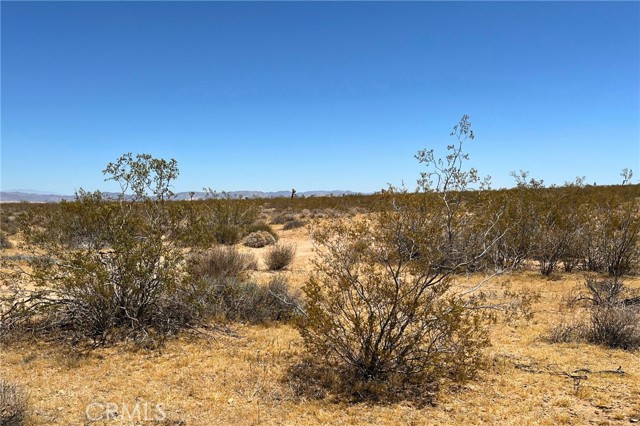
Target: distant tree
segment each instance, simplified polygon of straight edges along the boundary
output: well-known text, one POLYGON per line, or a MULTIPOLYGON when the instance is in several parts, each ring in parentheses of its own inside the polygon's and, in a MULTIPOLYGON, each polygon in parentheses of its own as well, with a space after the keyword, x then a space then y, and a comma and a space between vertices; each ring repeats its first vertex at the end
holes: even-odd
POLYGON ((521 170, 519 172, 511 171, 510 174, 516 181, 516 187, 521 188, 530 188, 534 189, 539 188, 544 188, 544 180, 537 180, 534 178, 529 178, 529 172, 521 170))

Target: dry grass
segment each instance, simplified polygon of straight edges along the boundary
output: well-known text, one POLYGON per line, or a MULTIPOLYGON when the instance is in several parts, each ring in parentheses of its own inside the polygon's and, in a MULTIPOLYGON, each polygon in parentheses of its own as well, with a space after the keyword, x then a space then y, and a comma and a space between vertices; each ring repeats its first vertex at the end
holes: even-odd
MULTIPOLYGON (((304 400, 297 398, 285 379, 286 371, 302 355, 302 342, 294 328, 288 325, 264 326, 233 325, 233 335, 216 334, 210 337, 183 335, 157 351, 135 350, 123 345, 82 353, 39 342, 18 343, 0 348, 0 374, 29 391, 33 425, 122 425, 139 424, 204 426, 233 424, 238 425, 372 425, 423 424, 446 425, 507 424, 513 425, 602 424, 627 424, 634 419, 640 419, 640 353, 606 348, 585 343, 550 343, 545 337, 551 328, 572 315, 563 302, 584 278, 579 274, 569 274, 547 279, 534 272, 526 272, 490 283, 486 291, 499 290, 503 281, 510 280, 512 288, 540 291, 541 298, 534 306, 535 316, 532 321, 498 322, 492 329, 493 346, 487 350, 489 365, 478 380, 456 389, 443 388, 436 406, 419 409, 409 404, 379 405, 333 403, 328 400, 304 400), (89 423, 84 409, 93 402, 132 406, 147 403, 150 408, 162 403, 166 420, 130 422, 122 413, 115 419, 89 423), (580 369, 588 369, 586 380, 577 381, 566 375, 580 369), (626 374, 608 372, 620 367, 626 374)), ((300 286, 307 275, 313 253, 307 230, 301 227, 284 233, 281 242, 297 244, 297 256, 285 275, 294 286, 300 286)), ((243 249, 259 257, 258 279, 266 283, 275 275, 264 267, 265 249, 243 249)), ((640 288, 640 279, 626 280, 627 286, 640 288)))

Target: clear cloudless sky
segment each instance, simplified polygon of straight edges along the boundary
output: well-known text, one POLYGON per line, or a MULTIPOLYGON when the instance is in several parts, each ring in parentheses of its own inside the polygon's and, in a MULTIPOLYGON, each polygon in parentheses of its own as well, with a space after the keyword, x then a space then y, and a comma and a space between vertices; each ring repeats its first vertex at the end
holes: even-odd
POLYGON ((377 191, 390 183, 414 188, 421 168, 413 156, 420 148, 436 148, 440 153, 451 141, 450 130, 463 114, 469 114, 477 138, 469 145, 470 165, 493 177, 494 187, 513 186, 509 172, 522 169, 548 184, 562 184, 584 175, 589 183, 608 184, 621 183, 620 171, 627 166, 640 174, 640 2, 27 2, 1 1, 1 188, 6 190, 27 188, 70 195, 76 188, 112 190, 100 170, 126 151, 177 159, 181 174, 174 187, 179 191, 199 190, 205 186, 220 190, 330 190, 377 191))

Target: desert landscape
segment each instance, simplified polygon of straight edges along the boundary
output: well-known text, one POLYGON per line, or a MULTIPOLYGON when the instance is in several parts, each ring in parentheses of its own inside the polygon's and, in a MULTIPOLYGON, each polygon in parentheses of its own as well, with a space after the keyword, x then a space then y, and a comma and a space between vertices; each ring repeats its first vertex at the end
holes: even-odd
MULTIPOLYGON (((100 424, 110 425, 157 424, 165 425, 358 424, 628 424, 640 421, 640 369, 637 309, 630 323, 618 323, 632 343, 588 341, 593 337, 571 331, 594 315, 593 302, 580 301, 588 276, 601 283, 623 282, 628 302, 640 292, 640 283, 633 269, 625 269, 623 275, 593 271, 581 260, 570 270, 567 245, 563 257, 549 273, 543 273, 533 245, 523 260, 495 274, 495 266, 455 271, 450 280, 465 290, 490 277, 482 286, 483 305, 497 312, 485 329, 489 344, 479 355, 481 360, 471 377, 461 380, 445 376, 425 385, 427 399, 421 391, 385 401, 385 395, 348 394, 343 388, 309 389, 294 368, 310 355, 296 323, 304 320, 310 278, 321 272, 323 245, 320 231, 338 222, 351 229, 383 213, 378 204, 383 195, 255 200, 229 199, 171 202, 177 205, 211 203, 206 215, 255 210, 245 231, 228 241, 229 232, 211 231, 220 240, 204 243, 204 249, 182 246, 179 251, 194 259, 209 253, 211 265, 194 269, 201 274, 218 274, 224 279, 232 277, 265 289, 274 281, 288 283, 283 293, 300 309, 272 316, 272 304, 261 314, 263 299, 250 299, 247 294, 196 322, 162 336, 119 335, 103 340, 87 335, 67 337, 70 325, 40 322, 47 311, 36 312, 29 322, 10 310, 32 293, 10 293, 16 281, 34 292, 49 285, 30 276, 38 266, 36 253, 44 254, 51 248, 26 231, 28 226, 68 227, 51 219, 62 213, 80 222, 90 220, 88 213, 101 203, 131 205, 132 200, 94 202, 86 197, 60 204, 2 204, 4 229, 11 233, 3 245, 3 341, 0 353, 0 376, 3 380, 3 417, 12 409, 17 397, 24 405, 24 421, 7 424, 51 425, 100 424), (292 249, 286 264, 274 268, 271 256, 276 247, 292 249), (233 268, 219 265, 224 253, 234 253, 233 268), (88 203, 87 211, 72 209, 88 203)), ((613 193, 629 201, 627 194, 634 194, 631 213, 637 217, 638 189, 634 185, 605 188, 568 187, 555 189, 520 189, 543 201, 543 193, 570 192, 584 202, 591 196, 602 201, 613 193)), ((638 221, 626 223, 632 235, 628 268, 635 268, 638 251, 638 221)), ((73 240, 73 251, 106 253, 107 248, 73 240)), ((578 242, 576 227, 562 227, 559 222, 543 231, 557 236, 571 229, 578 242)), ((91 237, 90 228, 79 227, 79 236, 91 237)), ((609 301, 614 307, 623 302, 622 293, 609 301)), ((509 200, 518 200, 513 189, 507 192, 509 200)), ((396 201, 413 196, 398 192, 396 201)), ((609 237, 621 238, 617 227, 609 237)), ((405 260, 418 263, 421 254, 405 260)), ((329 352, 321 364, 334 359, 329 352)), ((498 192, 490 192, 490 198, 499 199, 498 192)), ((492 245, 507 238, 503 233, 492 245)), ((611 207, 617 211, 626 201, 611 207)), ((84 223, 99 228, 97 221, 84 223)), ((572 205, 561 205, 567 213, 572 205)), ((376 292, 373 286, 362 291, 376 292)), ((430 197, 428 193, 412 197, 430 197)))
POLYGON ((499 425, 640 425, 640 2, 533 1, 7 1, 0 1, 0 426, 499 425))

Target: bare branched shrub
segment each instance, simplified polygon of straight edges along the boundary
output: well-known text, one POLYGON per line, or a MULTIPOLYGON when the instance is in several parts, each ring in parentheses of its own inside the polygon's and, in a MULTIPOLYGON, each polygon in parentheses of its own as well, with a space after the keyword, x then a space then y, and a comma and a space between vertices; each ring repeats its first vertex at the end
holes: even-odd
POLYGON ((599 279, 595 276, 586 276, 584 284, 589 293, 580 297, 582 299, 591 301, 594 305, 599 306, 613 305, 618 303, 621 301, 621 297, 625 290, 625 287, 622 280, 615 277, 612 279, 599 279))
POLYGON ((620 276, 630 273, 636 269, 640 260, 640 224, 638 220, 640 213, 640 205, 637 200, 630 200, 623 202, 610 200, 589 209, 584 220, 585 224, 582 238, 583 266, 585 270, 597 272, 606 272, 613 276, 620 276))
POLYGON ((619 277, 630 272, 635 268, 640 257, 640 222, 639 218, 640 210, 640 204, 637 201, 633 202, 629 202, 613 211, 608 219, 608 231, 605 236, 604 241, 605 263, 607 271, 610 275, 619 277))
POLYGON ((0 425, 5 426, 21 426, 26 425, 27 419, 27 401, 25 393, 21 388, 14 384, 12 384, 3 379, 0 379, 0 425))
POLYGON ((532 255, 539 263, 540 272, 545 276, 549 276, 563 259, 566 259, 573 240, 578 230, 574 217, 569 209, 560 207, 566 203, 570 203, 570 200, 557 200, 553 201, 554 194, 550 192, 544 192, 539 194, 534 206, 537 219, 533 231, 534 235, 532 241, 532 255))
POLYGON ((291 264, 295 257, 296 247, 294 244, 276 244, 266 252, 264 260, 269 270, 274 271, 279 271, 285 269, 291 264))
POLYGON ((594 277, 590 276, 585 279, 585 286, 589 293, 581 298, 590 302, 590 314, 586 336, 587 340, 610 347, 619 347, 625 349, 640 348, 640 307, 625 303, 627 295, 634 294, 625 287, 621 279, 616 276, 606 279, 599 280, 594 277))
POLYGON ((599 279, 593 275, 585 278, 584 288, 586 292, 582 291, 569 301, 570 306, 576 307, 585 306, 585 316, 588 318, 570 325, 562 324, 553 328, 550 332, 549 338, 553 342, 584 340, 610 347, 618 347, 624 349, 635 349, 640 348, 640 307, 633 303, 635 299, 633 292, 626 288, 621 280, 615 276, 604 279, 599 279))
POLYGON ((594 306, 591 310, 590 321, 588 325, 587 339, 592 342, 614 348, 631 349, 635 349, 640 348, 640 311, 635 307, 626 305, 621 303, 594 306))
POLYGON ((249 272, 257 269, 257 259, 252 253, 243 253, 234 247, 218 246, 205 253, 197 256, 193 259, 193 263, 191 271, 195 277, 208 277, 216 279, 225 279, 227 278, 240 279, 246 278, 249 272))

